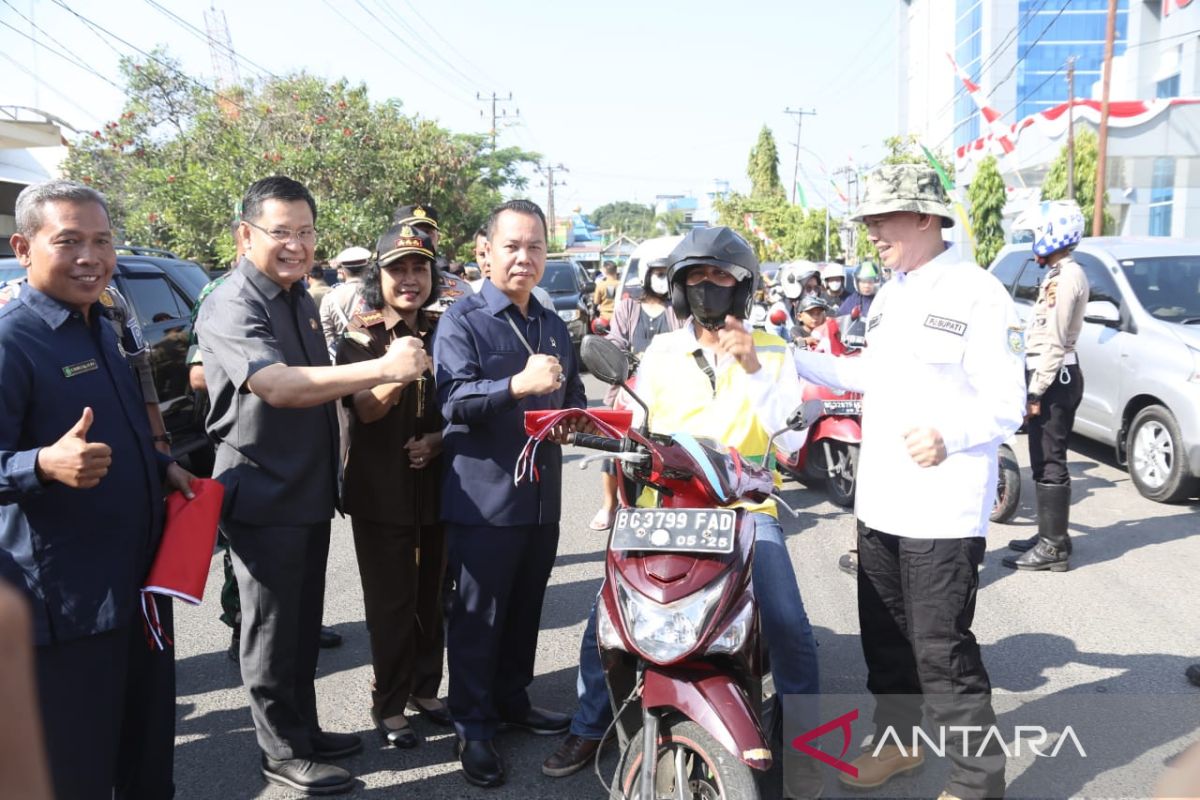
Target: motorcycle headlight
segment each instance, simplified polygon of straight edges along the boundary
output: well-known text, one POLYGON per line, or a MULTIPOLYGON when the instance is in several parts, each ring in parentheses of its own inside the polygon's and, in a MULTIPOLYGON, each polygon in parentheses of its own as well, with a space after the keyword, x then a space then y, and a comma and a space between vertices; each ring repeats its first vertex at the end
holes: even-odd
POLYGON ((708 653, 718 653, 733 654, 740 650, 749 636, 753 615, 753 604, 747 601, 733 620, 720 635, 713 642, 708 649, 708 653))
POLYGON ((723 578, 700 592, 672 603, 661 604, 651 600, 625 584, 618 574, 616 583, 619 608, 625 624, 625 628, 635 646, 651 661, 661 664, 672 663, 695 648, 720 599, 727 578, 723 578))
POLYGON ((577 320, 580 316, 580 311, 577 309, 568 309, 566 310, 559 310, 558 314, 563 321, 569 322, 577 320))
POLYGON ((603 602, 597 601, 597 637, 601 646, 607 649, 613 649, 626 650, 625 645, 611 619, 606 606, 603 602))

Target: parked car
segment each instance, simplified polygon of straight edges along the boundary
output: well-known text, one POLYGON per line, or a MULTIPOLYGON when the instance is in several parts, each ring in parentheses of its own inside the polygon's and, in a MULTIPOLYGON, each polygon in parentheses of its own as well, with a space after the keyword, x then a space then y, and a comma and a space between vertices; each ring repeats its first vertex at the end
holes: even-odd
MULTIPOLYGON (((209 274, 199 265, 189 261, 155 255, 125 255, 128 249, 119 247, 113 281, 132 306, 140 324, 148 347, 161 409, 168 433, 172 436, 172 454, 178 458, 187 458, 189 466, 204 473, 211 467, 212 448, 203 426, 208 403, 189 388, 186 359, 191 330, 190 311, 200 290, 210 279, 209 274)), ((15 259, 0 259, 0 283, 25 276, 25 271, 15 259)))
POLYGON ((566 324, 570 334, 571 340, 577 351, 583 337, 590 329, 592 318, 589 287, 594 291, 594 284, 587 277, 582 268, 571 261, 547 261, 544 273, 538 284, 552 296, 556 312, 566 324))
MULTIPOLYGON (((1162 503, 1193 497, 1200 486, 1200 240, 1155 238, 1099 237, 1084 239, 1074 253, 1089 282, 1089 300, 1077 348, 1085 388, 1073 429, 1078 434, 1114 446, 1119 462, 1128 466, 1132 481, 1142 495, 1162 503)), ((1027 243, 1002 248, 989 270, 1011 291, 1021 317, 1027 320, 1046 269, 1037 264, 1027 243)))

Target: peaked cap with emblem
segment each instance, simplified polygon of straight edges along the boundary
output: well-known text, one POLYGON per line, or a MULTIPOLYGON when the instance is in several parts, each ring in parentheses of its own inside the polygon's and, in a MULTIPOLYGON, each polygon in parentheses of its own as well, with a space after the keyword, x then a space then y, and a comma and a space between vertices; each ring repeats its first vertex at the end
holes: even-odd
POLYGON ((869 216, 905 211, 940 216, 943 228, 953 227, 954 221, 945 190, 937 174, 932 168, 914 164, 884 165, 868 176, 863 199, 851 217, 852 221, 862 223, 869 216))
POLYGON ((431 235, 427 232, 407 223, 394 223, 377 242, 375 258, 380 267, 385 267, 398 260, 405 255, 415 253, 431 260, 436 258, 431 235))
POLYGON ((435 230, 440 231, 437 212, 433 207, 427 204, 411 204, 399 206, 393 216, 393 222, 399 224, 407 224, 411 225, 422 224, 429 225, 435 230))

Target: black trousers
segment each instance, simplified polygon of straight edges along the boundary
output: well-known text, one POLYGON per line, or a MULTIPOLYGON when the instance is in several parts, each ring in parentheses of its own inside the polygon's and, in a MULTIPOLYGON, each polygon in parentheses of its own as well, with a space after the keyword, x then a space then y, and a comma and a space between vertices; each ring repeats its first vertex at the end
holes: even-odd
MULTIPOLYGON (((130 625, 118 629, 36 649, 36 669, 38 697, 50 770, 57 800, 167 800, 174 796, 173 759, 175 728, 175 694, 174 647, 168 644, 163 652, 149 647, 139 612, 130 625)), ((174 639, 172 600, 156 597, 160 620, 168 637, 174 639)))
POLYGON ((542 605, 547 584, 556 555, 559 532, 558 524, 504 527, 448 525, 448 575, 454 585, 447 618, 448 705, 459 736, 466 740, 491 740, 502 720, 523 715, 530 705, 527 689, 532 682, 542 605))
MULTIPOLYGON (((986 546, 985 538, 927 539, 900 537, 869 528, 860 522, 858 541, 859 564, 857 585, 862 646, 868 670, 868 689, 876 696, 875 741, 898 738, 907 750, 913 740, 913 728, 921 724, 923 702, 931 720, 938 726, 980 726, 986 729, 995 723, 990 684, 977 641, 970 629, 975 611, 978 571, 986 546)), ((983 737, 972 740, 965 752, 957 747, 963 735, 946 732, 947 756, 954 762, 947 791, 962 798, 1003 797, 1005 760, 1001 748, 988 746, 986 754, 977 756, 983 737)))
POLYGON ((329 521, 310 526, 276 527, 250 526, 228 520, 222 526, 229 540, 241 601, 240 667, 260 747, 271 759, 309 758, 313 751, 312 736, 319 732, 314 682, 318 655, 330 530, 329 521))
POLYGON ((443 669, 444 628, 442 608, 442 592, 446 558, 445 534, 441 525, 417 526, 384 525, 357 517, 351 517, 356 553, 363 589, 366 623, 370 639, 374 680, 371 707, 380 718, 402 715, 409 697, 432 698, 437 696, 443 669))
MULTIPOLYGON (((1078 365, 1074 364, 1063 368, 1042 397, 1040 414, 1029 418, 1026 423, 1032 475, 1035 483, 1067 485, 1070 481, 1066 460, 1067 442, 1084 389, 1083 375, 1078 365)), ((1027 380, 1033 374, 1027 371, 1027 380)))

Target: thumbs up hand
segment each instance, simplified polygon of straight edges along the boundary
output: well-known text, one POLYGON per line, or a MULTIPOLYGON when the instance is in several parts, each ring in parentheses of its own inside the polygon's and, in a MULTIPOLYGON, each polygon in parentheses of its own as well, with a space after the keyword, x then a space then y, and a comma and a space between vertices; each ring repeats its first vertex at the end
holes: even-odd
POLYGON ((92 488, 107 474, 111 461, 111 448, 106 444, 87 441, 87 436, 94 419, 92 408, 85 407, 79 420, 56 442, 39 450, 36 459, 36 468, 39 479, 44 483, 56 481, 75 488, 92 488))

